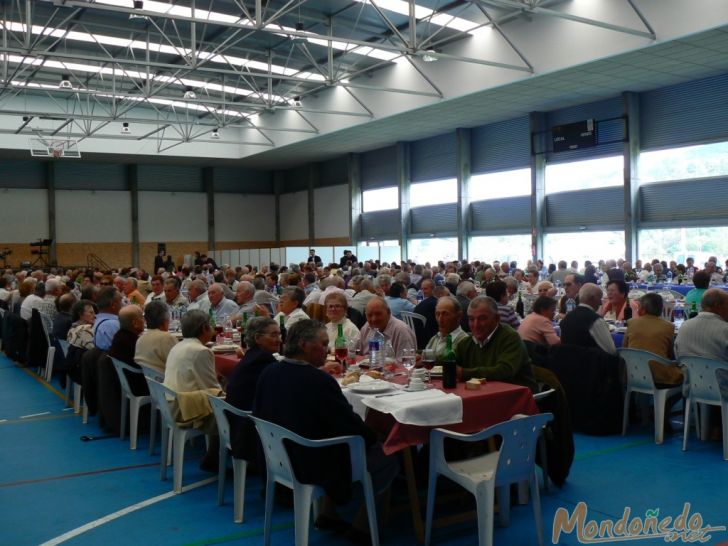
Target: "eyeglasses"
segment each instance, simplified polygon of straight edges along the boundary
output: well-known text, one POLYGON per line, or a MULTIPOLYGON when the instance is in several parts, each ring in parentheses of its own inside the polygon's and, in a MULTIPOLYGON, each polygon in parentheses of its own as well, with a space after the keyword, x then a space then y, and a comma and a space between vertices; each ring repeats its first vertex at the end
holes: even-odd
POLYGON ((344 306, 340 304, 330 304, 325 307, 328 309, 340 309, 344 308, 344 306))

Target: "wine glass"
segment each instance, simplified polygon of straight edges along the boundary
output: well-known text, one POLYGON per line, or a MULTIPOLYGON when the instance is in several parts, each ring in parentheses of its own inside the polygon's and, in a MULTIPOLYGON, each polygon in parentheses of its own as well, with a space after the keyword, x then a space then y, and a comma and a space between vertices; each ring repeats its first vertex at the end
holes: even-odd
POLYGON ((416 350, 413 348, 404 348, 400 358, 403 365, 407 372, 408 378, 411 378, 411 371, 414 367, 416 362, 416 350))
POLYGON ((424 349, 422 353, 422 363, 424 368, 431 371, 435 364, 436 359, 435 350, 433 349, 424 349))

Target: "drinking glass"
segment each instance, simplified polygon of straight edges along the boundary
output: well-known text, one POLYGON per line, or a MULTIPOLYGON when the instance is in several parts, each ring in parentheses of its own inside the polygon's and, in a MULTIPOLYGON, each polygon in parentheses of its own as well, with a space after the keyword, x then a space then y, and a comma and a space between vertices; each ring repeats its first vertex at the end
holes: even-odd
POLYGON ((348 339, 347 342, 347 351, 348 349, 346 361, 347 366, 353 366, 357 364, 357 352, 358 354, 357 339, 348 339))
POLYGON ((403 365, 407 372, 408 377, 411 377, 411 371, 414 367, 416 362, 416 350, 412 348, 406 348, 402 350, 401 359, 403 365))
POLYGON ((431 371, 435 364, 436 359, 435 350, 433 349, 424 349, 422 353, 422 361, 423 367, 431 371))

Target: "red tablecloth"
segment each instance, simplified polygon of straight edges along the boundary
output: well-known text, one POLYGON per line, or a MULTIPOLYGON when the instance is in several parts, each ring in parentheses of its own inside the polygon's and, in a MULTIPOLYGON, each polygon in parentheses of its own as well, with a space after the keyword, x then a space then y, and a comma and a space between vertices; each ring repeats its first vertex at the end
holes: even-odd
MULTIPOLYGON (((462 423, 440 427, 462 433, 473 433, 509 419, 516 414, 532 415, 539 412, 530 390, 522 386, 499 382, 489 382, 477 390, 467 390, 461 381, 454 390, 444 390, 459 395, 463 401, 463 419, 462 423)), ((430 431, 433 427, 400 424, 390 415, 369 409, 365 422, 373 428, 387 435, 383 445, 384 453, 390 454, 410 446, 428 443, 430 431)), ((432 380, 436 387, 441 389, 441 381, 432 380)))
POLYGON ((224 354, 215 354, 215 364, 217 373, 225 377, 229 377, 237 364, 240 360, 235 353, 226 353, 224 354))

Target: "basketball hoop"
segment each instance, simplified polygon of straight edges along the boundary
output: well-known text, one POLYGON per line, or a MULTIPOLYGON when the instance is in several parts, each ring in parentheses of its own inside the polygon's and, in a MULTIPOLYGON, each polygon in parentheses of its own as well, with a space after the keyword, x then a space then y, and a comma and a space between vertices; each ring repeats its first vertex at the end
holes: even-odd
POLYGON ((53 149, 52 152, 52 157, 55 159, 57 159, 61 157, 62 153, 63 152, 59 149, 53 149))

